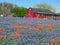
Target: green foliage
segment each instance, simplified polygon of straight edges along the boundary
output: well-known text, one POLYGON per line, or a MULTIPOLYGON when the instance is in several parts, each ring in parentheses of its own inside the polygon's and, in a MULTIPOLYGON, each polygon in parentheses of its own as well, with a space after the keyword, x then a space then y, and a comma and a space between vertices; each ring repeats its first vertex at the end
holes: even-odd
POLYGON ((27 9, 27 8, 22 7, 18 7, 16 8, 15 8, 12 10, 13 14, 14 12, 13 17, 24 17, 26 15, 27 9))
POLYGON ((4 2, 2 3, 0 3, 0 14, 2 14, 8 16, 10 15, 8 14, 13 14, 13 17, 24 17, 27 11, 27 8, 23 7, 19 7, 16 5, 10 3, 4 2))

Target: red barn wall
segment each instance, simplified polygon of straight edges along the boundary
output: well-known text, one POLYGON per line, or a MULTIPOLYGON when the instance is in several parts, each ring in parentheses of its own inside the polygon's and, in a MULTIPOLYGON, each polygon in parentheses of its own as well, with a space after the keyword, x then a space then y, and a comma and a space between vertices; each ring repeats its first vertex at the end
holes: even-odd
POLYGON ((27 18, 45 18, 47 17, 43 14, 37 14, 34 12, 33 12, 32 8, 29 8, 26 15, 27 18))
POLYGON ((31 18, 35 18, 36 16, 32 9, 30 7, 27 12, 26 17, 31 18))

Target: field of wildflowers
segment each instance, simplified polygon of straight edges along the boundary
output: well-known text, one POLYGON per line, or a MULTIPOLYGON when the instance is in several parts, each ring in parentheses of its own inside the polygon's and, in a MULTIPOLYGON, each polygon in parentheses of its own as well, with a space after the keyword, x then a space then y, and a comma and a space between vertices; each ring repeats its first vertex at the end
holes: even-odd
POLYGON ((25 18, 11 18, 5 17, 1 17, 0 20, 0 45, 60 45, 60 21, 58 20, 49 20, 37 19, 33 19, 27 18, 29 19, 25 18))

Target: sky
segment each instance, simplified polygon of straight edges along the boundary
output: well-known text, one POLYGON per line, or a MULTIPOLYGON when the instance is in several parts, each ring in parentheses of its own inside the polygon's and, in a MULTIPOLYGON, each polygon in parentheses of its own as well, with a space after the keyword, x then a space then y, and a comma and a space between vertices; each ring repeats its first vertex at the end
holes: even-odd
POLYGON ((22 6, 27 8, 35 6, 37 4, 46 3, 53 6, 57 11, 58 12, 60 12, 60 0, 0 0, 0 2, 6 2, 10 3, 15 4, 21 7, 22 6))

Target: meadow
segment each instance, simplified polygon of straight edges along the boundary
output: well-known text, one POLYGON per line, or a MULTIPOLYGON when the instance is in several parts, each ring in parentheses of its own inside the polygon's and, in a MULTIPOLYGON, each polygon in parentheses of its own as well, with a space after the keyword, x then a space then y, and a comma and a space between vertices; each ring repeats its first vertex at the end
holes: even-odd
POLYGON ((0 45, 60 45, 60 20, 47 20, 49 19, 45 20, 36 18, 22 18, 14 17, 16 18, 10 17, 0 17, 0 45))

